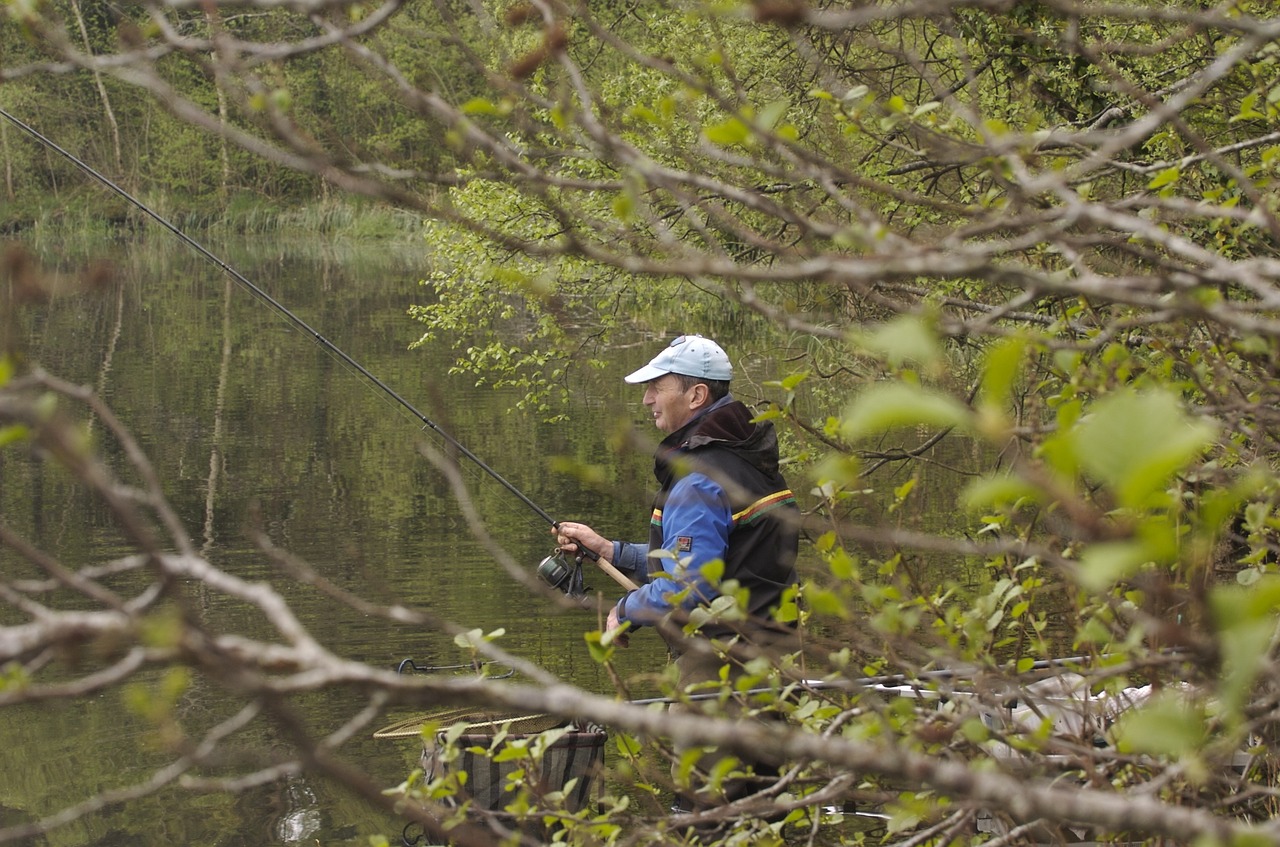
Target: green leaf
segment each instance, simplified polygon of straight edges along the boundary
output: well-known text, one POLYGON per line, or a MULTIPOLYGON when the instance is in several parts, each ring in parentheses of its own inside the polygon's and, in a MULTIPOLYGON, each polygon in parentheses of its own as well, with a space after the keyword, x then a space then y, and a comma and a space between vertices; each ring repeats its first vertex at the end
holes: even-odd
POLYGON ((1002 475, 978 479, 970 483, 961 493, 960 502, 965 509, 974 513, 991 507, 1012 504, 1023 499, 1035 499, 1040 491, 1025 481, 1016 477, 1002 475))
POLYGON ((614 198, 612 204, 612 210, 615 216, 621 221, 625 223, 633 220, 635 207, 632 197, 625 191, 617 194, 614 198))
POLYGON ((499 115, 501 111, 498 106, 486 98, 476 97, 469 100, 460 107, 463 114, 470 115, 499 115))
POLYGON ((1180 168, 1176 166, 1172 166, 1161 171, 1153 178, 1148 182, 1147 189, 1158 189, 1176 182, 1180 177, 1181 173, 1180 168))
POLYGON ((10 444, 28 439, 30 435, 30 431, 28 427, 22 424, 16 424, 7 426, 0 427, 0 449, 10 444))
POLYGON ((1260 503, 1257 502, 1248 504, 1244 510, 1245 518, 1245 526, 1251 532, 1261 532, 1266 526, 1268 517, 1271 511, 1271 506, 1267 503, 1260 503))
POLYGON ((842 97, 844 101, 849 102, 866 98, 870 92, 869 87, 863 84, 859 84, 848 89, 842 97))
POLYGON ((811 586, 806 589, 805 598, 807 608, 817 615, 836 617, 846 619, 850 616, 850 612, 844 601, 836 594, 826 589, 815 586, 811 586))
POLYGON ((1265 119, 1266 115, 1258 110, 1257 106, 1261 95, 1257 92, 1252 92, 1244 97, 1241 102, 1241 106, 1239 111, 1236 115, 1229 118, 1229 123, 1233 123, 1243 120, 1265 119))
POLYGON ((30 685, 30 678, 27 669, 17 662, 10 662, 0 667, 0 692, 4 692, 20 690, 30 685))
POLYGON ((464 633, 457 633, 454 638, 454 643, 461 648, 466 649, 470 649, 482 643, 484 639, 482 629, 476 628, 464 633))
POLYGON ((604 644, 604 634, 596 631, 584 632, 584 639, 588 647, 588 651, 592 660, 598 664, 604 664, 612 659, 615 651, 611 644, 604 644))
MULTIPOLYGON (((1255 680, 1265 664, 1269 646, 1276 630, 1276 620, 1270 618, 1235 622, 1219 636, 1219 652, 1225 670, 1219 679, 1219 697, 1222 714, 1234 723, 1242 719, 1241 711, 1248 700, 1255 680)), ((1258 583, 1245 589, 1238 586, 1229 586, 1236 590, 1257 590, 1258 583)))
POLYGON ((1203 710, 1184 697, 1172 692, 1162 692, 1146 704, 1123 713, 1116 729, 1117 747, 1123 752, 1138 752, 1180 758, 1194 752, 1207 741, 1206 716, 1203 710))
POLYGON ((982 401, 984 406, 1003 412, 1008 403, 1021 369, 1028 343, 1027 339, 1020 337, 1012 337, 1000 341, 987 351, 984 360, 982 383, 982 401))
POLYGON ((615 745, 619 753, 626 758, 635 758, 643 751, 643 745, 635 738, 625 733, 614 733, 615 745))
POLYGON ((778 100, 768 104, 758 113, 757 124, 767 129, 773 130, 780 125, 790 106, 790 102, 786 100, 778 100))
POLYGON ((646 106, 641 105, 637 105, 629 108, 625 113, 628 118, 640 122, 651 124, 655 124, 659 123, 659 116, 654 110, 646 106))
POLYGON ((926 367, 940 363, 944 352, 936 334, 928 323, 916 317, 906 316, 882 324, 868 331, 856 331, 851 334, 851 341, 866 350, 883 358, 894 367, 900 367, 906 363, 913 362, 926 367))
POLYGON ((787 375, 781 381, 781 387, 788 392, 793 391, 810 376, 808 370, 787 375))
POLYGON ((561 105, 558 104, 550 110, 550 115, 552 122, 557 129, 564 132, 569 126, 569 119, 561 105))
MULTIPOLYGON (((1274 837, 1269 827, 1261 826, 1254 831, 1238 832, 1232 833, 1229 843, 1229 847, 1271 847, 1274 843, 1274 837)), ((1217 847, 1220 843, 1206 835, 1196 841, 1194 847, 1217 847)))
POLYGON ((1268 619, 1280 613, 1280 577, 1272 575, 1266 578, 1256 587, 1246 591, 1230 588, 1215 589, 1210 596, 1210 603, 1216 624, 1220 627, 1228 627, 1237 622, 1268 619))
POLYGON ((1221 585, 1210 592, 1209 603, 1218 632, 1219 648, 1225 670, 1220 680, 1220 695, 1226 714, 1235 715, 1244 703, 1268 653, 1269 644, 1275 632, 1280 611, 1280 577, 1266 574, 1246 586, 1221 585))
POLYGON ((1118 542, 1094 544, 1085 549, 1080 556, 1080 584, 1087 590, 1094 592, 1103 592, 1117 581, 1131 575, 1150 560, 1150 552, 1145 544, 1140 542, 1125 541, 1118 542))
POLYGON ((857 563, 842 546, 830 553, 827 564, 833 576, 838 579, 845 580, 854 578, 857 573, 857 563))
POLYGON ((852 441, 901 427, 919 426, 950 427, 967 427, 971 419, 970 410, 963 404, 943 394, 910 383, 896 382, 876 385, 862 393, 846 410, 841 426, 842 437, 852 441))
POLYGON ((1258 582, 1261 578, 1263 574, 1255 567, 1249 567, 1238 571, 1236 575, 1236 581, 1241 586, 1250 586, 1258 582))
POLYGON ((270 95, 270 101, 273 106, 280 111, 285 112, 289 111, 293 102, 291 93, 286 89, 281 88, 273 90, 270 95))
POLYGON ((492 762, 499 763, 519 760, 528 757, 528 751, 522 745, 515 743, 511 743, 504 746, 496 752, 492 754, 490 758, 492 762))
POLYGON ((725 562, 721 559, 716 559, 703 564, 699 571, 700 575, 712 585, 718 585, 723 578, 725 570, 725 562))
POLYGON ((751 139, 751 133, 749 127, 742 121, 737 118, 730 118, 722 122, 705 127, 703 133, 707 140, 717 145, 726 147, 745 144, 751 139))
POLYGON ((1098 402, 1068 437, 1076 457, 1085 471, 1112 489, 1123 506, 1140 506, 1152 494, 1165 486, 1174 474, 1183 469, 1210 445, 1217 432, 1216 424, 1207 420, 1193 420, 1183 410, 1177 398, 1165 391, 1138 392, 1126 390, 1111 395, 1098 402))

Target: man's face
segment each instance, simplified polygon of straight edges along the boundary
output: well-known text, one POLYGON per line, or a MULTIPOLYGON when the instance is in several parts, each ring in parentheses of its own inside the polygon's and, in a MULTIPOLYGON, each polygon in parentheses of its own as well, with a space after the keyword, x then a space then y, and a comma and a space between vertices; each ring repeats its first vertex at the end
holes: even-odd
POLYGON ((694 390, 696 385, 687 391, 682 389, 680 378, 671 373, 645 383, 646 388, 643 401, 652 414, 656 427, 663 432, 669 434, 683 426, 693 415, 694 390))

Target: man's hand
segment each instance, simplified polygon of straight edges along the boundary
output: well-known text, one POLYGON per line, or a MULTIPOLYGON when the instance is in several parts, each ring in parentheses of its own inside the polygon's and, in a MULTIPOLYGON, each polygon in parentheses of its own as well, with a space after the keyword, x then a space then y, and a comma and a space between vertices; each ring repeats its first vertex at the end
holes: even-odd
POLYGON ((613 542, 605 538, 588 526, 580 523, 570 522, 562 522, 552 527, 552 532, 557 538, 558 549, 564 552, 576 553, 582 550, 593 552, 601 561, 612 563, 613 551, 613 542))
MULTIPOLYGON (((613 606, 610 610, 606 623, 605 630, 606 635, 622 628, 623 626, 619 619, 617 606, 613 606)), ((614 637, 612 641, 622 647, 629 647, 629 636, 624 632, 619 632, 614 637)))

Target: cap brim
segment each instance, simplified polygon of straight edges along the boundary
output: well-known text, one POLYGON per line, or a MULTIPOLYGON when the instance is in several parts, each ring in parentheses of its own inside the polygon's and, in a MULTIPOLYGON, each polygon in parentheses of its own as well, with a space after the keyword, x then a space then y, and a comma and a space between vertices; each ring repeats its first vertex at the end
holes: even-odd
POLYGON ((624 377, 624 381, 631 384, 645 383, 658 378, 669 372, 649 364, 624 377))

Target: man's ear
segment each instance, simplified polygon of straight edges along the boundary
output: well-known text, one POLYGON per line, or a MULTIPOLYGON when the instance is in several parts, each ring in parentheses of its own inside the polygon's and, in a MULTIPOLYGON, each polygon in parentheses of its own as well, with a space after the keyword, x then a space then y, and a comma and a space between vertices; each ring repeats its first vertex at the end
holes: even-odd
POLYGON ((690 409, 697 409, 701 408, 708 403, 710 396, 710 389, 705 383, 697 383, 692 388, 693 394, 690 405, 690 409))

